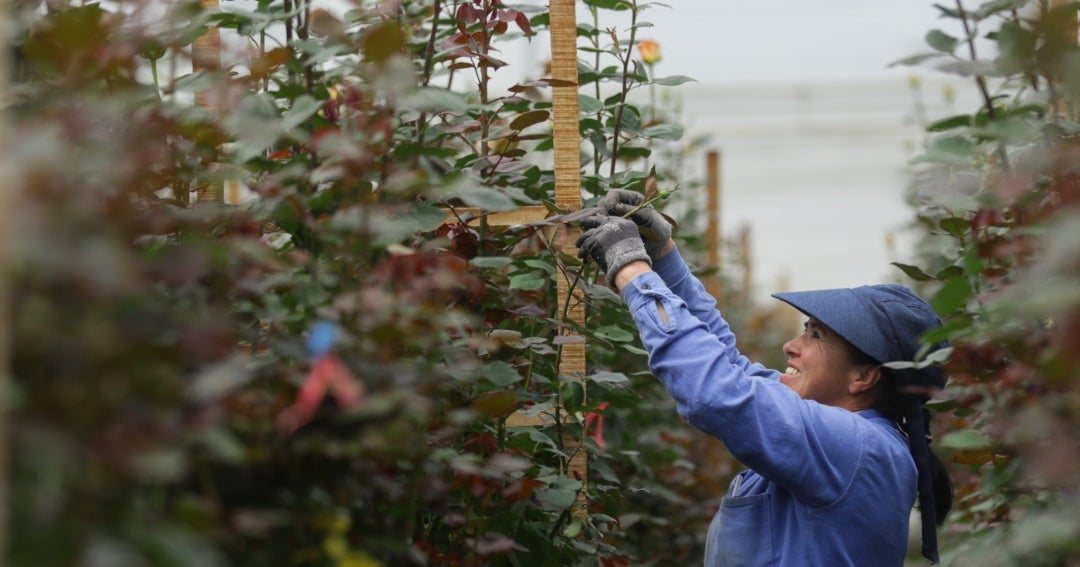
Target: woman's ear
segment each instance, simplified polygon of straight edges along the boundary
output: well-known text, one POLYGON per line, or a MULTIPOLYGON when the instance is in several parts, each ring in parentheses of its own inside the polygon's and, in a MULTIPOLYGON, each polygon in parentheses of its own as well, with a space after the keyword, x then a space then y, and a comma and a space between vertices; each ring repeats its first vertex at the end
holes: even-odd
POLYGON ((856 369, 857 374, 849 384, 849 394, 854 395, 859 395, 874 388, 882 378, 882 372, 880 367, 876 365, 863 365, 856 369))

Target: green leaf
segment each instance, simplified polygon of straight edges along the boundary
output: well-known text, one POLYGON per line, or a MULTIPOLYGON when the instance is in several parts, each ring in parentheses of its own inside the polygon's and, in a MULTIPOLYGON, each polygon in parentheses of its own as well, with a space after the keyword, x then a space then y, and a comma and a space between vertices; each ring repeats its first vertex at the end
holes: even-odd
POLYGON ((410 206, 409 210, 393 215, 374 215, 366 218, 357 208, 343 209, 334 214, 326 224, 327 228, 336 231, 347 232, 369 231, 373 237, 373 244, 378 247, 382 247, 399 242, 418 232, 425 232, 433 230, 446 220, 446 213, 438 207, 416 203, 410 206))
POLYGON ((652 150, 647 147, 639 147, 624 145, 619 148, 618 153, 620 158, 629 160, 630 159, 647 158, 652 154, 652 150))
POLYGON ((506 266, 513 262, 512 258, 506 257, 495 257, 477 257, 473 258, 468 262, 472 265, 478 268, 485 269, 498 269, 506 266))
POLYGON ((946 280, 963 275, 964 273, 964 268, 960 266, 955 265, 944 268, 934 275, 934 278, 938 280, 946 280))
POLYGON ((461 94, 445 89, 433 87, 421 87, 407 93, 399 98, 398 105, 401 109, 437 114, 448 112, 464 112, 468 110, 469 106, 461 94))
POLYGON ((1004 22, 993 38, 998 43, 998 50, 1001 54, 998 60, 1003 72, 1019 73, 1033 65, 1039 38, 1037 34, 1027 29, 1015 22, 1004 22))
POLYGON ((583 0, 585 5, 603 9, 618 11, 624 11, 632 8, 632 4, 627 0, 583 0))
POLYGON ((254 158, 273 145, 286 132, 272 96, 267 93, 246 96, 234 111, 227 114, 223 122, 227 132, 236 137, 235 149, 237 161, 244 162, 254 158))
POLYGON ((574 518, 566 527, 563 531, 563 537, 571 539, 578 537, 582 530, 582 523, 580 519, 574 518))
POLYGON ((896 369, 920 369, 943 364, 949 360, 954 349, 951 347, 940 348, 932 352, 922 360, 917 361, 892 361, 882 364, 886 367, 896 369))
POLYGON ((583 482, 563 476, 559 476, 549 487, 540 489, 536 491, 536 495, 541 504, 547 509, 551 509, 560 510, 568 508, 576 502, 578 492, 583 486, 583 482))
POLYGON ((1006 12, 1024 7, 1028 2, 1028 0, 991 0, 981 5, 974 13, 975 17, 980 20, 985 19, 991 16, 1002 12, 1006 12))
POLYGON ((504 387, 519 382, 524 378, 513 368, 504 362, 496 361, 487 364, 476 370, 476 374, 497 386, 504 387))
POLYGON ((942 437, 939 443, 943 448, 958 449, 978 449, 991 447, 992 441, 985 435, 979 432, 970 430, 961 431, 951 432, 942 437))
POLYGON ((613 326, 603 326, 594 331, 596 337, 614 342, 631 342, 634 337, 631 333, 619 327, 613 326))
POLYGON ((956 237, 963 237, 967 234, 971 224, 970 221, 961 217, 951 217, 949 218, 945 218, 939 221, 939 227, 947 233, 956 237))
POLYGON ((959 10, 954 8, 947 7, 939 4, 934 4, 934 7, 938 9, 942 14, 943 17, 958 19, 965 15, 959 10))
POLYGON ((654 79, 651 83, 664 86, 677 86, 689 82, 697 82, 696 79, 682 75, 675 75, 654 79))
POLYGON ((282 124, 285 128, 290 129, 298 127, 322 108, 323 102, 305 94, 296 99, 288 110, 286 110, 282 116, 282 124))
POLYGON ((550 262, 537 259, 525 259, 524 264, 532 268, 543 271, 549 278, 555 278, 555 266, 550 262))
POLYGON ((621 302, 622 300, 621 296, 606 285, 588 284, 582 286, 585 295, 591 299, 595 299, 606 300, 616 302, 621 302))
POLYGON ((574 379, 569 379, 564 381, 560 388, 560 399, 567 412, 571 414, 581 411, 585 402, 585 389, 584 385, 581 381, 574 379))
POLYGON ((946 281, 934 296, 930 303, 937 313, 942 314, 948 314, 963 308, 967 303, 973 292, 971 286, 966 277, 956 277, 946 281))
POLYGON ((551 281, 543 278, 534 273, 526 273, 512 276, 510 279, 510 289, 516 289, 526 291, 533 291, 541 289, 551 281))
POLYGON ((533 125, 541 123, 549 119, 550 113, 545 110, 532 110, 518 116, 510 122, 510 128, 519 131, 523 130, 533 125))
POLYGON ((973 141, 966 137, 960 136, 941 136, 932 140, 925 153, 915 158, 913 162, 922 162, 937 163, 949 165, 967 165, 975 161, 976 145, 973 141))
POLYGON ((537 445, 546 447, 556 453, 561 453, 557 444, 546 434, 534 428, 528 428, 525 432, 530 440, 537 445))
POLYGON ((589 380, 595 382, 610 384, 624 384, 629 383, 629 379, 625 374, 617 372, 598 371, 586 377, 589 380))
POLYGON ((463 181, 451 186, 449 195, 460 198, 468 206, 477 207, 489 212, 509 211, 518 207, 515 202, 507 195, 496 189, 463 181))
POLYGON ((579 109, 581 113, 594 114, 604 109, 604 104, 599 99, 587 95, 579 94, 578 98, 579 102, 579 109))
POLYGON ((919 267, 896 262, 890 263, 897 267, 907 275, 907 276, 916 281, 930 281, 934 279, 931 276, 927 274, 919 267))
POLYGON ((928 32, 925 37, 926 43, 936 50, 943 53, 952 53, 959 42, 956 38, 949 35, 937 29, 935 29, 928 32))
POLYGON ((972 117, 968 115, 958 115, 939 120, 930 124, 925 128, 929 132, 940 132, 956 128, 972 126, 972 117))
POLYGON ((657 124, 659 125, 649 126, 641 131, 642 136, 648 138, 675 141, 681 139, 684 133, 684 128, 676 124, 657 124))

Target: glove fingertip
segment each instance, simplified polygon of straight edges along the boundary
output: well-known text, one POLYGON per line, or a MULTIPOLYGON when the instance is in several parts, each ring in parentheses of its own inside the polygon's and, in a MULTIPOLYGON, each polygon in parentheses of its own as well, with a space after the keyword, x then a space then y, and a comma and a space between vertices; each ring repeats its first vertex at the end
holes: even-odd
POLYGON ((645 199, 641 194, 634 191, 623 189, 616 189, 612 191, 615 192, 618 197, 620 202, 624 203, 628 203, 634 206, 638 205, 645 199))
POLYGON ((580 225, 583 230, 589 230, 595 228, 601 224, 604 218, 600 216, 593 216, 585 218, 580 221, 580 225))

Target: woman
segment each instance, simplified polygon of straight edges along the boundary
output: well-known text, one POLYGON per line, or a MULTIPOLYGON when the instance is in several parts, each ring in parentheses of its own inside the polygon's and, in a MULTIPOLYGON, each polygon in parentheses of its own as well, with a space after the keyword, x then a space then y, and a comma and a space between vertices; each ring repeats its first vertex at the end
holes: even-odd
POLYGON ((892 370, 880 366, 885 362, 914 360, 921 347, 918 337, 941 323, 929 306, 908 289, 894 284, 774 295, 810 317, 803 334, 783 345, 789 365, 783 374, 747 360, 737 350, 734 337, 699 280, 693 277, 670 238, 671 226, 652 207, 638 209, 642 196, 616 189, 599 202, 606 215, 584 219, 578 254, 594 258, 626 301, 649 353, 649 365, 676 401, 680 413, 690 424, 722 440, 731 453, 750 469, 736 476, 708 532, 705 565, 711 567, 774 565, 797 566, 902 566, 906 552, 909 514, 917 498, 923 523, 923 555, 937 563, 936 528, 951 505, 952 491, 947 476, 928 448, 927 422, 922 406, 934 390, 944 387, 945 377, 939 368, 892 370))

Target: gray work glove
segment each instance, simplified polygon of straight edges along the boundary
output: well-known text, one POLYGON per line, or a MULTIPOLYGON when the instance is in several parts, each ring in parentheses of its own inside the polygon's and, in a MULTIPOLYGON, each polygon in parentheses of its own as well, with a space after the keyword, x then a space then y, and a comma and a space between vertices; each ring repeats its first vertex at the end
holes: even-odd
POLYGON ((631 220, 618 217, 604 216, 596 216, 583 219, 580 224, 584 231, 577 241, 578 256, 584 260, 587 256, 593 258, 606 275, 607 284, 613 288, 616 274, 624 267, 634 261, 643 261, 651 265, 651 260, 639 235, 638 226, 631 220))
MULTIPOLYGON (((629 216, 641 229, 641 237, 644 243, 645 249, 651 259, 657 260, 672 235, 672 226, 658 211, 651 206, 647 206, 629 216)), ((621 189, 612 189, 598 202, 598 206, 604 209, 609 216, 624 217, 644 201, 644 197, 637 192, 621 189)))

